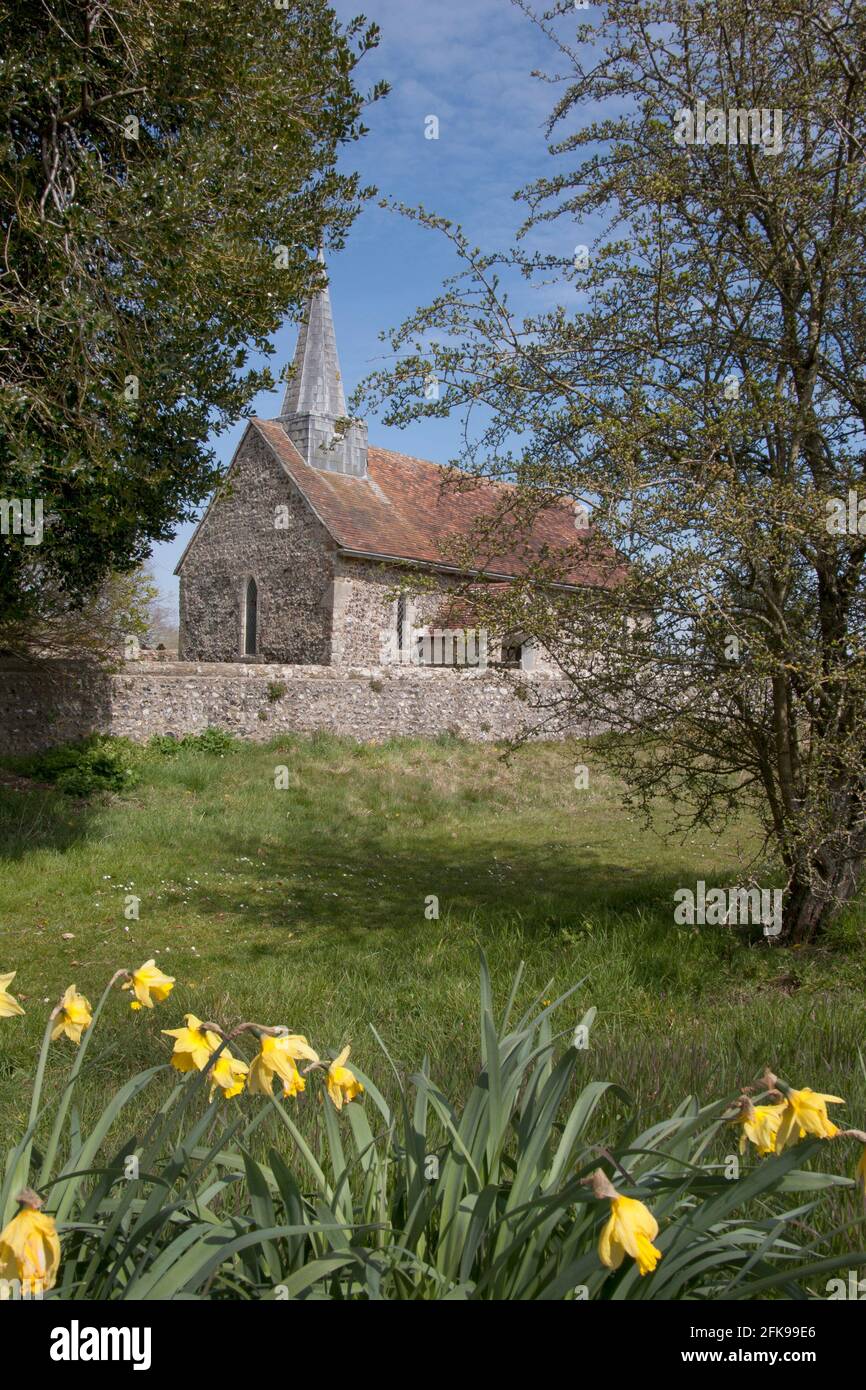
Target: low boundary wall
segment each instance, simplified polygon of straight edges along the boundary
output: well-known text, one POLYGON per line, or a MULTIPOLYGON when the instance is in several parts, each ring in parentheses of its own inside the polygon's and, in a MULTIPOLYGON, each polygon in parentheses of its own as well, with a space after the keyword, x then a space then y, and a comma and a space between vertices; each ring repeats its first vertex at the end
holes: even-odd
MULTIPOLYGON (((185 735, 214 726, 248 739, 266 740, 280 733, 325 730, 373 743, 394 736, 435 736, 444 732, 479 741, 513 737, 528 730, 550 737, 557 736, 538 708, 566 690, 560 679, 539 673, 400 667, 358 670, 313 666, 130 662, 111 672, 75 663, 46 661, 34 665, 0 660, 0 754, 27 754, 99 731, 145 741, 155 734, 185 735)), ((575 725, 567 733, 587 732, 575 725)))

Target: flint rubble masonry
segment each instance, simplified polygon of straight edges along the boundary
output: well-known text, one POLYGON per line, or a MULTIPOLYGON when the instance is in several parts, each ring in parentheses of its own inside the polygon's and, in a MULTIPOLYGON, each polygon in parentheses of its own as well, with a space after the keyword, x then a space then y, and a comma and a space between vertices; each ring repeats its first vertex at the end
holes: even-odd
POLYGON ((556 731, 541 727, 537 705, 565 689, 562 682, 546 674, 389 666, 349 669, 283 664, 129 662, 113 673, 74 663, 42 662, 38 666, 0 660, 0 754, 20 756, 81 738, 94 731, 125 736, 142 743, 156 734, 186 735, 217 726, 245 739, 263 741, 285 732, 329 731, 369 743, 397 736, 433 737, 447 732, 475 741, 503 740, 529 729, 551 738, 590 732, 585 726, 556 731), (286 688, 275 700, 271 695, 278 685, 286 688))

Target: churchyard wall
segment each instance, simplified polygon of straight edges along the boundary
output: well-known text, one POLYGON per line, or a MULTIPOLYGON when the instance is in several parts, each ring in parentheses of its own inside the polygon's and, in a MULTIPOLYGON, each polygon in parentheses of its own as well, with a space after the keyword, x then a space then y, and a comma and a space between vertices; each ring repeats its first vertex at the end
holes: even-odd
POLYGON ((398 736, 433 736, 449 733, 475 741, 513 738, 528 730, 543 736, 588 732, 572 723, 564 730, 553 725, 546 710, 566 689, 555 677, 535 672, 388 666, 344 669, 303 665, 129 661, 110 673, 75 663, 43 661, 36 665, 0 660, 0 754, 25 754, 101 731, 143 742, 155 734, 184 735, 217 726, 245 739, 266 740, 284 732, 311 733, 321 729, 371 743, 398 736))

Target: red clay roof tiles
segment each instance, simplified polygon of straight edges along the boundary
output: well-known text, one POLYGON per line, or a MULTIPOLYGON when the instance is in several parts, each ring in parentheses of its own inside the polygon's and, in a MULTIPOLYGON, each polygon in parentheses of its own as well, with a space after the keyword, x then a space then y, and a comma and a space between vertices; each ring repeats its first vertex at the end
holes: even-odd
MULTIPOLYGON (((432 462, 372 446, 368 449, 368 477, 355 478, 306 465, 279 422, 253 417, 254 424, 340 548, 366 555, 465 568, 449 549, 454 540, 474 541, 483 522, 492 519, 513 487, 485 479, 464 489, 456 487, 457 474, 432 462)), ((514 576, 525 572, 529 563, 545 549, 555 556, 572 550, 586 540, 574 526, 574 509, 569 501, 558 501, 536 516, 519 553, 473 555, 473 564, 486 574, 514 576)), ((616 583, 616 560, 599 566, 597 549, 593 559, 577 560, 562 579, 573 585, 616 583)))

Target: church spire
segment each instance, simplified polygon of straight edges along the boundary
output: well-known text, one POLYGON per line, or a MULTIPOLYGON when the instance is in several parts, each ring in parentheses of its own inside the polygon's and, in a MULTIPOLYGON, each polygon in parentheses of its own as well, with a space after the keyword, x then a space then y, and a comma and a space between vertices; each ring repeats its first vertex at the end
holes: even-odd
MULTIPOLYGON (((294 370, 286 390, 281 415, 308 414, 338 418, 346 415, 346 406, 340 370, 329 290, 327 285, 323 290, 313 295, 309 301, 299 334, 293 364, 294 370)), ((324 265, 324 257, 321 249, 318 254, 319 263, 324 265)))
MULTIPOLYGON (((346 417, 346 405, 340 368, 329 291, 327 287, 310 297, 299 333, 293 364, 293 372, 287 386, 279 420, 307 463, 326 470, 362 477, 366 475, 367 450, 366 427, 360 422, 354 423, 340 440, 335 439, 334 425, 337 420, 346 417)), ((317 255, 321 265, 325 263, 321 249, 317 255)))

